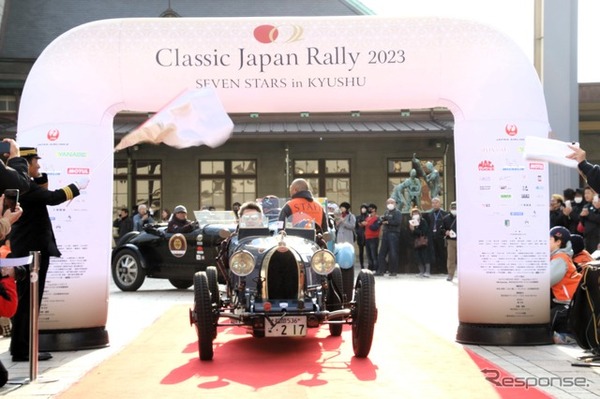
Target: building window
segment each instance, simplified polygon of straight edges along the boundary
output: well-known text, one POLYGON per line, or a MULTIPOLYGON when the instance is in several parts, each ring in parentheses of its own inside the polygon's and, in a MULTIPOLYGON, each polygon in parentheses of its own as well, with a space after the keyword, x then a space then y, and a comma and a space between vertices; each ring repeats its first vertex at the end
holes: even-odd
POLYGON ((113 183, 113 214, 117 214, 121 207, 127 207, 128 203, 129 203, 128 198, 127 171, 127 160, 115 160, 114 164, 113 183))
POLYGON ((401 210, 408 213, 414 205, 426 211, 431 209, 431 198, 437 195, 444 204, 444 194, 443 179, 444 167, 443 160, 439 158, 433 158, 420 160, 416 157, 412 159, 388 159, 388 192, 393 193, 396 188, 402 203, 401 210), (415 179, 410 179, 411 170, 414 170, 415 179))
POLYGON ((249 201, 255 201, 257 197, 257 193, 256 160, 220 160, 216 161, 200 161, 199 169, 200 169, 199 177, 200 195, 199 202, 200 208, 204 208, 213 206, 218 210, 222 210, 231 209, 234 202, 243 203, 249 201))
POLYGON ((346 201, 351 202, 350 195, 351 190, 350 169, 350 160, 346 159, 319 159, 315 160, 295 160, 293 163, 293 178, 303 178, 308 181, 311 186, 312 192, 315 197, 326 197, 328 201, 338 203, 346 201))
POLYGON ((16 112, 17 108, 17 106, 16 97, 11 95, 0 95, 0 112, 16 112))
POLYGON ((145 160, 133 161, 132 178, 135 183, 133 186, 133 192, 129 194, 127 160, 115 160, 113 191, 113 204, 116 212, 119 207, 124 206, 130 202, 134 208, 141 204, 146 204, 154 212, 159 211, 162 206, 162 196, 161 192, 162 184, 162 166, 161 161, 145 160))
POLYGON ((144 160, 134 162, 135 199, 135 205, 143 204, 147 204, 152 211, 154 212, 158 211, 159 213, 162 206, 162 198, 161 191, 162 170, 160 161, 144 160))

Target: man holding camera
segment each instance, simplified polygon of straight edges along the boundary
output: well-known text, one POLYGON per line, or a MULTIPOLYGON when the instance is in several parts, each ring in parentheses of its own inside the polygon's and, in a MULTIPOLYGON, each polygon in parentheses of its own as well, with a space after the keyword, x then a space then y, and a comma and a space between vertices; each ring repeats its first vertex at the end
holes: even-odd
POLYGON ((396 276, 399 271, 399 250, 402 215, 396 206, 396 201, 392 198, 388 198, 386 202, 386 212, 380 217, 382 229, 381 242, 378 258, 378 268, 375 276, 383 276, 387 269, 392 277, 396 276))

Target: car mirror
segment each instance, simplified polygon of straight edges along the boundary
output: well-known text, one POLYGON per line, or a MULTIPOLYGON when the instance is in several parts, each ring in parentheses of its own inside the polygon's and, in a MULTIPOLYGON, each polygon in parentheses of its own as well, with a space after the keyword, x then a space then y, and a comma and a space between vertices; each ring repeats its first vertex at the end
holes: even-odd
POLYGON ((230 237, 231 236, 231 232, 229 230, 225 229, 220 229, 218 235, 219 233, 219 237, 223 238, 221 239, 226 239, 230 237))
POLYGON ((330 232, 324 232, 322 235, 323 240, 327 242, 331 241, 332 240, 332 236, 330 232))

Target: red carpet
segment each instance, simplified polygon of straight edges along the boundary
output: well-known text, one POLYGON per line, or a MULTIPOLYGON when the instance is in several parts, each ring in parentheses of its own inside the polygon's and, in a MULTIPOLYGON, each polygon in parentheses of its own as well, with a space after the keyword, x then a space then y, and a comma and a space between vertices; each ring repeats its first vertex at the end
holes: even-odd
POLYGON ((509 373, 494 364, 483 358, 467 348, 464 349, 467 353, 482 371, 482 372, 494 387, 499 395, 503 398, 509 399, 513 398, 542 399, 552 398, 553 397, 543 392, 532 386, 536 381, 521 378, 517 379, 509 373))
MULTIPOLYGON (((255 339, 239 328, 221 328, 216 341, 214 361, 199 362, 195 329, 188 324, 187 306, 176 306, 167 312, 132 343, 117 354, 89 372, 82 380, 57 397, 62 399, 77 398, 190 398, 194 397, 227 398, 239 398, 249 396, 299 398, 477 398, 512 397, 495 390, 479 369, 487 366, 463 350, 462 346, 446 341, 417 324, 404 329, 386 328, 386 318, 381 313, 376 329, 376 338, 369 359, 358 359, 353 356, 350 327, 346 328, 341 337, 329 337, 327 328, 318 329, 306 338, 255 339)), ((519 392, 519 398, 538 398, 541 396, 529 396, 533 390, 519 392)))

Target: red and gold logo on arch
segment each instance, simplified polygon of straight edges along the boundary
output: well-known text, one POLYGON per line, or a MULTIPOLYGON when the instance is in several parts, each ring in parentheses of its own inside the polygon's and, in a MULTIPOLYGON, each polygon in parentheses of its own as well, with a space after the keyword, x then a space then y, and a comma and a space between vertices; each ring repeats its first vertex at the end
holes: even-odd
POLYGON ((301 40, 303 40, 303 27, 296 25, 283 25, 277 26, 266 24, 265 25, 261 25, 255 28, 253 33, 256 40, 261 43, 265 44, 274 43, 289 43, 301 40))

